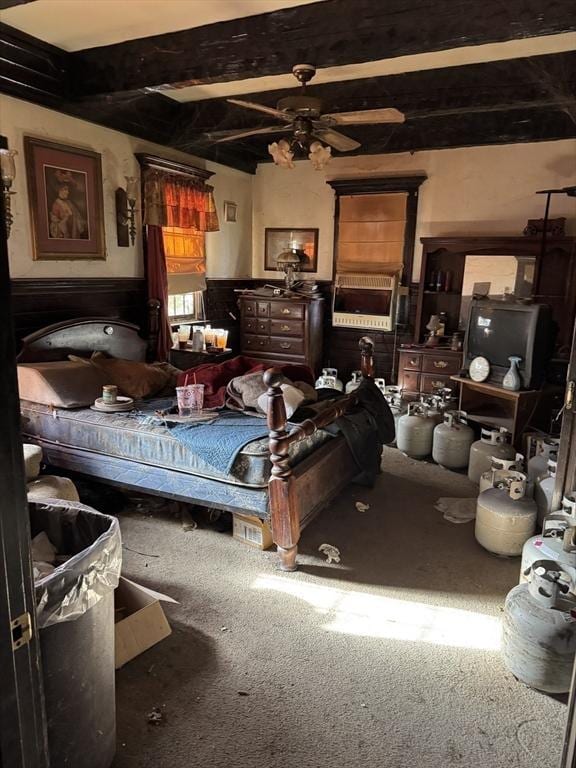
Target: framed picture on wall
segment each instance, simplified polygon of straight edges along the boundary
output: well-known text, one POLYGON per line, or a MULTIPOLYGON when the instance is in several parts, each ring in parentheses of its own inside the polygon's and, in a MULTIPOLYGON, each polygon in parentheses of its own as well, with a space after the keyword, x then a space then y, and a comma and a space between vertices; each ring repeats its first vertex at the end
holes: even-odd
POLYGON ((70 259, 89 260, 106 258, 103 207, 101 155, 92 151, 68 146, 26 136, 24 142, 30 211, 35 260, 65 260, 70 259))
POLYGON ((297 272, 316 272, 318 256, 318 228, 265 228, 265 249, 264 270, 269 271, 278 271, 276 261, 279 254, 286 250, 295 249, 303 251, 306 256, 306 261, 298 268, 297 272))

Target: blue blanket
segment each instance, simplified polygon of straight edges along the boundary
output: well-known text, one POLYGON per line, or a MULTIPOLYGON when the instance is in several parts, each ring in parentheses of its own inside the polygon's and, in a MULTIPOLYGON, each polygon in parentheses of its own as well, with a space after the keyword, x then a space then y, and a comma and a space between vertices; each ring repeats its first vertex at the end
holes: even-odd
POLYGON ((252 441, 268 435, 266 420, 258 417, 247 416, 237 413, 221 413, 215 421, 193 425, 170 425, 171 434, 209 465, 224 473, 230 472, 236 456, 245 445, 252 441))

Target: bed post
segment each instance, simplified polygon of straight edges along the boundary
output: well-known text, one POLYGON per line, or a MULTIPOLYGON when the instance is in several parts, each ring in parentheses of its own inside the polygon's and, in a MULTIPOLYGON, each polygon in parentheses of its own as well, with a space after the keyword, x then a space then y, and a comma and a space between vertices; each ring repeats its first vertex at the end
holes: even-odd
POLYGON ((374 344, 373 340, 367 336, 363 336, 359 341, 359 346, 361 353, 361 370, 363 378, 374 378, 374 362, 373 358, 374 344))
POLYGON ((280 383, 283 377, 279 369, 273 368, 264 373, 264 382, 268 388, 267 393, 268 397, 267 420, 269 430, 269 442, 272 466, 271 477, 268 485, 273 539, 280 557, 280 569, 284 571, 296 571, 296 566, 297 546, 300 534, 299 510, 296 505, 296 501, 291 492, 292 480, 292 472, 288 460, 289 443, 286 439, 288 433, 285 407, 280 383))
POLYGON ((147 301, 148 315, 148 338, 147 357, 149 361, 153 361, 157 359, 157 348, 159 333, 160 311, 161 303, 158 299, 152 298, 147 301))

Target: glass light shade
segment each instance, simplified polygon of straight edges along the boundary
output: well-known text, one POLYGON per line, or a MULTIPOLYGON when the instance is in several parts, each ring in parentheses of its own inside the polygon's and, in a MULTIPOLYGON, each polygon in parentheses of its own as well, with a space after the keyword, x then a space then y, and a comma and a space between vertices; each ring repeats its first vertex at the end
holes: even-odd
POLYGON ((0 174, 2 181, 9 185, 14 181, 16 174, 15 163, 14 158, 16 154, 18 154, 16 150, 4 149, 0 149, 0 174))
POLYGON ((126 176, 126 192, 127 198, 130 203, 135 203, 138 197, 139 181, 137 177, 131 176, 126 176))
POLYGON ((315 170, 322 170, 326 164, 331 160, 331 147, 326 147, 318 141, 314 141, 310 144, 308 156, 315 170))
POLYGON ((282 138, 279 142, 274 142, 268 145, 268 151, 273 158, 276 165, 287 168, 291 168, 295 167, 293 161, 294 152, 291 150, 289 142, 282 138))

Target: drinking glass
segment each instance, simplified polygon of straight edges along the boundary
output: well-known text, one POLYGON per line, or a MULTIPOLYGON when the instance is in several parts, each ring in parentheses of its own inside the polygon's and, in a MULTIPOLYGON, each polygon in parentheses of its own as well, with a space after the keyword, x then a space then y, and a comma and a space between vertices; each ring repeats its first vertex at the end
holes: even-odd
POLYGON ((179 344, 182 349, 186 347, 190 337, 190 331, 191 329, 189 325, 180 325, 178 332, 178 338, 179 344))
POLYGON ((218 349, 226 349, 227 339, 228 335, 228 331, 223 329, 218 329, 215 331, 216 339, 216 345, 218 349))

